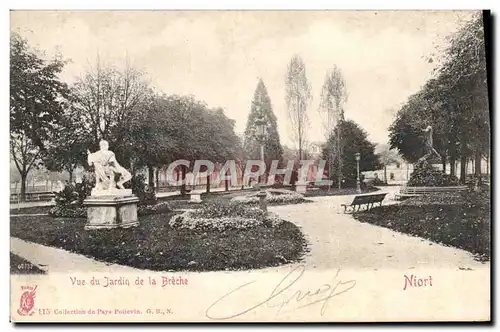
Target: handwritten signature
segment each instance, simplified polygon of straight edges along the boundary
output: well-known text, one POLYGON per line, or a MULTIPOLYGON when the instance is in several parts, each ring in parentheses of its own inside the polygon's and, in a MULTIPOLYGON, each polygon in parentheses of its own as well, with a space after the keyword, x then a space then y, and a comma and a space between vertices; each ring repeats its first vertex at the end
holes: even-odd
POLYGON ((206 311, 206 316, 211 319, 223 320, 237 317, 245 314, 265 305, 270 308, 277 308, 277 315, 283 313, 283 309, 287 309, 290 311, 307 307, 321 303, 320 314, 323 316, 326 310, 328 301, 332 298, 348 291, 353 288, 356 284, 355 280, 342 281, 338 279, 341 268, 337 269, 332 282, 323 284, 318 287, 314 287, 310 290, 305 291, 292 289, 292 286, 301 279, 305 272, 305 266, 299 265, 283 278, 267 297, 252 305, 243 310, 239 309, 234 313, 221 315, 216 315, 212 313, 226 301, 233 307, 238 304, 238 301, 231 302, 231 296, 243 290, 248 290, 248 286, 253 284, 257 281, 250 281, 232 290, 224 295, 212 304, 206 311))

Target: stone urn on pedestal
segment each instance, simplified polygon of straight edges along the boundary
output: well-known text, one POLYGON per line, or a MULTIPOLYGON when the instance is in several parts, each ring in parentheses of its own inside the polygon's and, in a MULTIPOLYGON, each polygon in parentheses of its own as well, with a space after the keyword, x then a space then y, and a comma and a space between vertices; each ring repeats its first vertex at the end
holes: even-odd
POLYGON ((132 227, 138 225, 137 206, 139 199, 133 194, 131 189, 124 189, 123 184, 131 179, 131 174, 116 161, 115 154, 109 150, 107 141, 100 141, 100 150, 94 153, 88 152, 88 164, 95 167, 96 186, 91 190, 91 195, 83 203, 87 208, 87 223, 84 229, 104 229, 132 227), (119 177, 118 181, 114 181, 117 174, 119 177))

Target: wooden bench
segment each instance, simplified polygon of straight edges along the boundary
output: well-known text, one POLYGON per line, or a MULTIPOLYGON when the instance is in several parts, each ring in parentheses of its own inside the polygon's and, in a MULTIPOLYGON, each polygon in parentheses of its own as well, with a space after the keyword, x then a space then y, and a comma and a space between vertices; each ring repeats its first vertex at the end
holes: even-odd
POLYGON ((352 203, 348 204, 342 204, 340 205, 344 207, 344 213, 346 213, 348 209, 352 209, 352 212, 357 211, 359 211, 360 207, 365 204, 367 210, 371 209, 375 203, 379 203, 380 205, 381 206, 384 199, 387 194, 388 193, 380 193, 378 194, 370 194, 356 195, 353 200, 352 203))
POLYGON ((395 194, 395 198, 400 200, 402 199, 421 196, 423 195, 427 195, 435 193, 447 193, 467 191, 469 187, 465 186, 459 186, 437 187, 412 187, 408 186, 401 189, 399 194, 395 194))

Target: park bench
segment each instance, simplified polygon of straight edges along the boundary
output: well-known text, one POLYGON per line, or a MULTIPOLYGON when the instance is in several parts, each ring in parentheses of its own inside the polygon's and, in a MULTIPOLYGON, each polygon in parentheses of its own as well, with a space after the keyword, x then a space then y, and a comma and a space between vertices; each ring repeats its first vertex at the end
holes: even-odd
POLYGON ((401 189, 399 194, 395 194, 395 198, 399 200, 407 198, 416 197, 424 195, 429 195, 435 193, 447 193, 467 191, 468 190, 468 186, 458 186, 436 187, 413 187, 409 186, 401 189))
POLYGON ((342 204, 340 205, 344 207, 344 213, 345 213, 349 210, 347 209, 352 209, 352 212, 357 211, 359 211, 360 207, 365 204, 367 210, 371 209, 375 203, 379 203, 380 205, 381 206, 384 199, 387 194, 388 193, 379 193, 377 194, 368 194, 356 195, 353 200, 352 203, 348 204, 342 204))

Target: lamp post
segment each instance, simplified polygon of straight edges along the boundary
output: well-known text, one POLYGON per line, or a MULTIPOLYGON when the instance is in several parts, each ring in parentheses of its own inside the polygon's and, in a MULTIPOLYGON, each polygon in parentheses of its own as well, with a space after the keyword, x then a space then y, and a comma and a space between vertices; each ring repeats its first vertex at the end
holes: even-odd
POLYGON ((355 152, 355 157, 357 164, 357 183, 356 181, 357 189, 357 193, 361 193, 360 175, 360 170, 359 166, 360 158, 360 154, 358 151, 356 154, 355 152))
MULTIPOLYGON (((264 151, 264 146, 266 131, 265 121, 262 115, 261 117, 257 118, 255 122, 257 126, 257 137, 260 142, 260 156, 261 160, 265 162, 264 151)), ((257 195, 259 198, 259 204, 261 209, 265 212, 267 212, 267 200, 266 198, 267 194, 261 187, 260 180, 260 176, 259 179, 259 183, 260 191, 257 195)))

